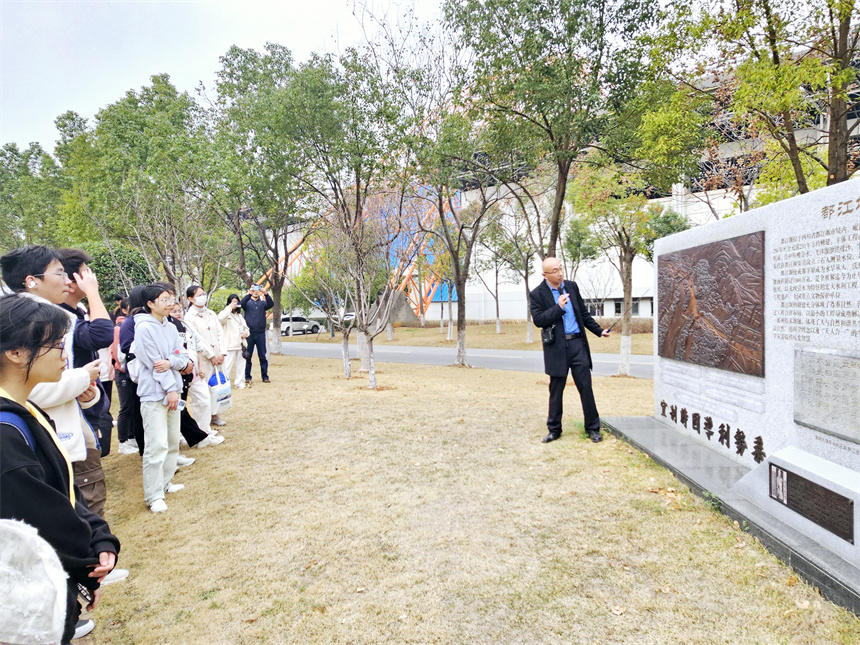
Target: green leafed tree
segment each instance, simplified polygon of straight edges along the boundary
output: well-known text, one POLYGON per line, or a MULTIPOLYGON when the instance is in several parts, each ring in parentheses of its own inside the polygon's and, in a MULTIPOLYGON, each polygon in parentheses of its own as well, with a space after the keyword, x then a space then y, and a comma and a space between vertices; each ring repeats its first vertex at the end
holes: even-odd
POLYGON ((576 213, 590 229, 593 239, 618 272, 623 290, 621 341, 619 374, 628 376, 631 344, 632 316, 632 271, 634 259, 638 256, 650 256, 655 238, 689 227, 686 220, 674 213, 663 213, 660 208, 650 203, 643 194, 643 182, 640 175, 627 168, 616 165, 595 153, 590 164, 580 166, 573 183, 572 197, 576 213))
POLYGON ((58 230, 58 208, 61 202, 61 170, 55 161, 38 143, 34 143, 24 150, 20 150, 15 143, 6 143, 0 150, 0 252, 5 252, 15 247, 31 244, 60 245, 64 238, 58 230))
POLYGON ((561 233, 564 200, 571 168, 584 149, 599 142, 607 125, 607 115, 639 81, 644 54, 642 37, 657 18, 658 2, 650 0, 450 0, 445 3, 445 14, 451 28, 461 36, 461 45, 474 53, 473 73, 465 78, 466 93, 475 112, 511 131, 518 141, 516 148, 536 166, 538 160, 549 159, 555 167, 556 182, 545 256, 555 256, 561 233))

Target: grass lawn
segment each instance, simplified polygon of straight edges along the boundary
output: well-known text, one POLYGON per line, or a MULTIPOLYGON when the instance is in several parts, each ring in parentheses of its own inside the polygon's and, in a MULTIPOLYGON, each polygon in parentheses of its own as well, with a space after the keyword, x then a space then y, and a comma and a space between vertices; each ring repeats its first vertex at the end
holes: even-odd
MULTIPOLYGON (((512 323, 502 325, 502 333, 497 335, 495 323, 468 325, 466 333, 466 348, 516 350, 541 350, 539 330, 532 325, 534 332, 534 343, 526 343, 526 323, 512 323)), ((424 328, 408 327, 394 328, 394 341, 387 341, 385 331, 374 339, 374 346, 410 346, 455 347, 457 340, 447 341, 447 329, 441 334, 437 321, 436 326, 430 325, 424 328)), ((619 353, 620 343, 620 325, 612 330, 610 338, 598 338, 587 331, 592 353, 619 353)), ((645 354, 649 355, 653 353, 653 333, 643 333, 631 335, 631 350, 633 354, 645 354)), ((340 334, 336 333, 334 338, 324 331, 316 335, 299 335, 282 339, 299 342, 329 342, 340 343, 340 334)), ((351 334, 350 341, 356 342, 355 336, 351 334)), ((456 339, 456 328, 453 336, 456 339)))
MULTIPOLYGON (((120 565, 132 571, 129 580, 106 587, 93 634, 77 644, 372 644, 376 643, 515 644, 855 644, 860 642, 860 619, 824 600, 752 539, 693 495, 668 472, 612 436, 594 445, 576 430, 581 414, 573 385, 569 389, 565 432, 561 440, 544 446, 547 380, 543 375, 475 369, 380 364, 380 391, 367 391, 366 378, 342 379, 340 361, 272 357, 271 383, 236 392, 221 446, 183 451, 198 459, 173 479, 187 488, 168 497, 169 511, 153 516, 143 503, 139 457, 113 454, 104 461, 108 485, 107 519, 123 543, 120 565)), ((651 380, 596 378, 597 405, 605 415, 649 414, 653 402, 651 380)))

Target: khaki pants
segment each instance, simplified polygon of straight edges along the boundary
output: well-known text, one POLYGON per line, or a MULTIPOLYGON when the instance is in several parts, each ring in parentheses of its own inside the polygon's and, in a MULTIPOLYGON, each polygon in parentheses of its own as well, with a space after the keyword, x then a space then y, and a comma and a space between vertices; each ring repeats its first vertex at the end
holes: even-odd
POLYGON ((103 518, 106 499, 106 489, 104 472, 102 468, 100 450, 93 448, 87 448, 87 460, 72 462, 75 483, 80 490, 89 509, 103 518))
POLYGON ((141 410, 145 439, 145 444, 142 462, 144 498, 145 503, 149 506, 158 499, 164 499, 165 491, 177 469, 177 459, 179 452, 180 422, 180 411, 169 409, 159 401, 151 402, 141 402, 141 410))

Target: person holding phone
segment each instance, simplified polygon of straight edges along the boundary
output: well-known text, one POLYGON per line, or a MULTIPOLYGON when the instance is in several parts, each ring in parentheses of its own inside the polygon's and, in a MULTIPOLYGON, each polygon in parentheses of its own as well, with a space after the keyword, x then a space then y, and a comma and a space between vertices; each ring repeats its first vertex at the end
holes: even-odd
MULTIPOLYGON (((245 367, 245 384, 250 387, 252 380, 252 361, 255 348, 259 358, 262 382, 269 383, 267 354, 266 353, 266 312, 274 307, 274 302, 270 295, 262 289, 261 285, 252 285, 248 293, 241 301, 240 305, 244 311, 245 319, 250 334, 247 339, 249 354, 245 367)), ((276 325, 280 325, 280 321, 276 321, 276 325)))
MULTIPOLYGON (((52 420, 28 398, 38 384, 58 383, 67 370, 66 344, 71 342, 67 333, 69 325, 67 314, 54 305, 18 294, 0 296, 0 518, 20 520, 33 527, 54 548, 68 577, 64 631, 61 643, 68 643, 75 635, 81 608, 78 602, 78 584, 89 594, 88 610, 98 605, 101 584, 116 564, 121 542, 111 533, 108 523, 89 509, 74 481, 72 466, 52 420)), ((77 634, 89 633, 94 626, 93 621, 82 621, 77 634)))
POLYGON ((224 374, 229 382, 235 365, 235 377, 234 386, 239 389, 246 387, 243 378, 245 367, 245 360, 242 355, 243 348, 249 335, 249 329, 241 313, 240 297, 236 294, 229 294, 226 307, 217 315, 222 324, 225 347, 224 374))
POLYGON ((584 419, 585 430, 593 442, 602 442, 599 416, 593 394, 591 377, 592 361, 588 341, 584 332, 586 328, 597 336, 608 337, 610 332, 601 328, 588 312, 575 282, 565 280, 561 263, 557 258, 549 257, 544 260, 542 265, 544 280, 530 294, 530 310, 534 324, 544 330, 553 330, 548 334, 542 333, 545 371, 550 377, 549 411, 547 421, 548 433, 542 440, 545 444, 558 439, 562 433, 563 395, 569 370, 580 395, 584 419))
POLYGON ((140 364, 137 391, 140 401, 145 441, 142 466, 143 476, 144 500, 154 514, 166 511, 165 493, 179 492, 185 485, 170 483, 177 469, 177 458, 179 454, 180 414, 185 402, 181 401, 182 381, 180 372, 186 368, 189 360, 176 328, 167 319, 175 303, 175 297, 163 285, 155 284, 146 287, 142 294, 144 312, 134 315, 135 327, 134 353, 140 364))

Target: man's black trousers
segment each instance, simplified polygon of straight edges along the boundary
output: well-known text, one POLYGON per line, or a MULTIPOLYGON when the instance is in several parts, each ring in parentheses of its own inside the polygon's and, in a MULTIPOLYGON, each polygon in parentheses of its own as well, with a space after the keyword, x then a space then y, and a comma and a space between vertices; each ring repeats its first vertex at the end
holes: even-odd
MULTIPOLYGON (((589 357, 585 347, 585 341, 580 337, 564 341, 567 357, 567 364, 579 392, 583 410, 584 424, 586 431, 599 430, 599 415, 593 395, 591 373, 589 366, 589 357)), ((549 433, 553 435, 560 435, 562 431, 563 397, 567 376, 559 377, 551 376, 549 388, 550 393, 547 425, 549 433)))

